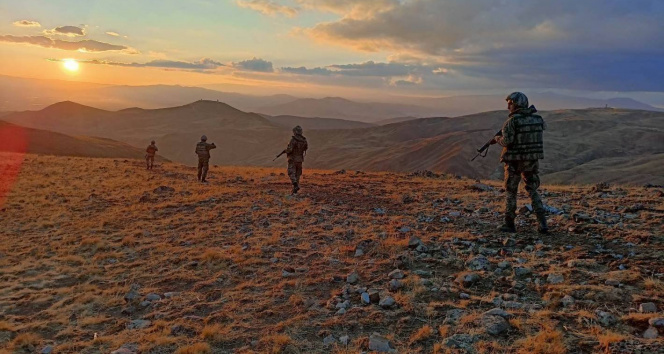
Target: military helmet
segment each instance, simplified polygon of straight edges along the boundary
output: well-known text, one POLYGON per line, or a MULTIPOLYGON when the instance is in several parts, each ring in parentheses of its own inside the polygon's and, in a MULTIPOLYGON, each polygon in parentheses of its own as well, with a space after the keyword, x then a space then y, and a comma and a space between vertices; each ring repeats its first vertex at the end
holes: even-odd
POLYGON ((156 143, 153 139, 151 142, 151 144, 155 144, 156 143))
POLYGON ((202 135, 204 136, 201 136, 201 141, 206 141, 207 140, 207 136, 206 135, 202 135))
POLYGON ((526 95, 520 92, 513 92, 507 96, 505 100, 508 101, 512 101, 515 106, 521 108, 528 108, 529 104, 529 103, 528 99, 526 95))
POLYGON ((297 126, 293 128, 293 132, 298 135, 302 135, 303 134, 303 130, 301 126, 297 125, 299 126, 297 126))

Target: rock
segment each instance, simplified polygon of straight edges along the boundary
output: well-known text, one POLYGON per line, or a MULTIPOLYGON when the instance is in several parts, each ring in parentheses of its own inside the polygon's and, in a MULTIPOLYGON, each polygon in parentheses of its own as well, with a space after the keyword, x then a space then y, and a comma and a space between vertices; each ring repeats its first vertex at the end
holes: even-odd
POLYGON ((344 300, 346 301, 340 302, 336 305, 336 308, 340 308, 346 309, 350 308, 351 304, 349 300, 344 300))
POLYGON ((474 335, 466 334, 456 334, 443 340, 444 345, 449 348, 456 349, 460 349, 468 353, 474 353, 476 352, 473 347, 473 344, 479 340, 478 336, 474 335))
POLYGON ((360 257, 364 255, 365 253, 362 249, 358 248, 357 250, 356 248, 355 255, 353 256, 357 257, 360 257))
POLYGON ((598 310, 597 309, 596 314, 598 316, 598 320, 601 325, 605 327, 610 327, 614 325, 618 322, 617 318, 612 314, 604 311, 598 310))
POLYGON ((507 261, 502 261, 497 264, 498 268, 503 269, 507 269, 511 267, 511 263, 507 261))
POLYGON ((451 212, 449 212, 448 215, 449 217, 456 218, 461 216, 461 212, 455 211, 451 212))
POLYGON ((414 236, 409 239, 408 246, 409 248, 414 249, 423 244, 421 240, 418 238, 414 236))
POLYGON ((152 303, 152 302, 145 300, 147 301, 142 301, 139 305, 142 307, 147 307, 151 305, 152 303))
POLYGON ((549 274, 547 278, 547 282, 551 284, 559 284, 564 282, 564 276, 560 274, 556 274, 552 273, 553 274, 549 274))
POLYGON ((471 186, 470 189, 478 191, 486 192, 493 191, 494 189, 494 188, 485 184, 481 183, 476 183, 471 186))
POLYGON ((488 259, 484 256, 480 255, 466 262, 466 266, 471 270, 477 271, 482 270, 490 270, 490 263, 488 259))
POLYGON ((374 213, 378 215, 384 215, 386 214, 386 210, 382 208, 374 208, 374 213))
POLYGON ((129 323, 128 328, 129 329, 142 329, 148 327, 151 323, 151 321, 147 320, 142 320, 138 319, 140 320, 133 320, 129 323))
POLYGON ((412 231, 412 229, 411 228, 407 226, 404 226, 399 229, 399 232, 403 233, 407 233, 412 231))
POLYGON ((519 309, 523 308, 523 304, 519 302, 513 301, 506 301, 502 303, 502 306, 507 309, 519 309))
POLYGON ((393 307, 396 303, 396 301, 390 296, 388 296, 383 299, 380 300, 379 305, 380 307, 388 309, 389 308, 393 307))
POLYGON ((465 300, 467 300, 471 298, 470 294, 464 293, 463 292, 459 294, 459 298, 465 300))
POLYGON ((487 333, 491 335, 498 335, 508 330, 510 327, 509 323, 503 317, 499 316, 484 316, 480 319, 480 323, 487 333))
POLYGON ((175 297, 179 295, 179 292, 166 292, 165 294, 164 292, 164 297, 167 298, 171 298, 175 297))
POLYGON ((456 325, 459 319, 464 316, 466 312, 464 310, 458 309, 451 309, 446 312, 446 317, 443 323, 443 324, 447 324, 456 325))
POLYGON ((530 268, 522 267, 516 267, 512 270, 514 271, 514 275, 518 277, 523 277, 528 276, 532 274, 532 270, 530 268))
POLYGON ((386 338, 382 336, 377 333, 373 333, 369 339, 369 350, 380 352, 397 353, 392 343, 386 338))
POLYGON ((400 280, 396 279, 391 279, 388 285, 389 290, 393 292, 397 291, 401 288, 403 287, 403 283, 400 280))
POLYGON ((136 354, 138 351, 138 345, 136 344, 130 343, 132 344, 126 344, 122 345, 119 349, 116 350, 111 352, 111 354, 136 354))
POLYGON ((124 299, 126 303, 134 303, 139 301, 141 297, 140 292, 139 293, 140 286, 136 284, 132 284, 130 287, 130 291, 124 296, 124 299))
POLYGON ((362 304, 367 305, 371 303, 371 301, 368 293, 364 292, 361 295, 361 300, 362 304))
POLYGON ((380 299, 379 289, 369 289, 367 292, 369 296, 370 302, 375 304, 379 303, 380 299))
POLYGON ((432 272, 431 271, 419 270, 415 270, 413 273, 421 277, 430 277, 432 276, 432 272))
POLYGON ((499 316, 504 318, 507 319, 514 317, 513 315, 499 308, 494 308, 490 310, 485 312, 483 315, 484 316, 499 316))
POLYGON ((346 313, 348 311, 344 308, 340 308, 336 313, 338 315, 342 315, 346 313))
POLYGON ((561 300, 562 305, 565 307, 569 307, 574 305, 575 301, 575 300, 572 296, 568 295, 565 295, 561 300))
POLYGON ((282 273, 282 277, 286 278, 287 277, 291 277, 295 276, 295 273, 287 271, 288 270, 283 270, 282 273))
POLYGON ((512 238, 506 238, 503 242, 503 246, 508 247, 514 247, 516 244, 516 240, 515 240, 512 238))
POLYGON ((620 282, 617 280, 609 279, 605 281, 605 285, 612 286, 616 287, 620 285, 620 282))
POLYGON ((157 301, 161 300, 161 296, 155 293, 151 293, 147 295, 146 295, 145 299, 150 302, 157 301))
POLYGON ((403 271, 399 269, 396 269, 392 271, 387 275, 392 279, 403 279, 404 277, 405 276, 403 271))
POLYGON ((639 308, 639 312, 644 313, 653 313, 657 312, 657 308, 656 304, 652 302, 647 302, 649 303, 644 303, 640 304, 639 308))
POLYGON ((329 335, 323 339, 323 342, 324 346, 329 346, 335 343, 336 342, 336 338, 332 335, 331 334, 329 335))
POLYGON ((428 247, 423 244, 419 244, 421 245, 417 246, 416 251, 421 253, 425 253, 429 251, 428 247))
POLYGON ((350 340, 348 335, 345 335, 339 338, 340 343, 346 346, 349 344, 350 340))
POLYGON ((643 338, 648 339, 656 339, 658 336, 658 331, 657 329, 653 327, 650 327, 644 332, 643 337, 643 338))
POLYGON ((49 345, 46 345, 40 352, 40 354, 51 354, 53 351, 53 347, 49 345))
POLYGON ((420 279, 420 284, 424 286, 426 286, 428 287, 433 285, 433 282, 431 280, 427 279, 420 279))
POLYGON ((664 317, 657 317, 649 319, 648 323, 652 326, 658 328, 664 328, 664 317))
POLYGON ((356 284, 359 280, 359 274, 355 271, 351 272, 353 273, 348 274, 346 279, 347 283, 354 284, 356 284))
POLYGON ((471 286, 481 279, 479 275, 475 273, 469 273, 471 274, 462 275, 464 274, 460 275, 457 279, 457 282, 461 284, 466 288, 471 286))

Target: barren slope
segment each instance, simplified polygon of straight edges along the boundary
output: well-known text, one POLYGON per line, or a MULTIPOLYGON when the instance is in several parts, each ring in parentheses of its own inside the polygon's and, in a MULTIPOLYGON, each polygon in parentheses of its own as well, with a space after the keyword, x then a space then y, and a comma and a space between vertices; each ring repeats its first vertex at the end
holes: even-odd
POLYGON ((429 178, 390 173, 336 173, 329 171, 305 171, 301 196, 286 196, 289 185, 283 169, 212 167, 208 186, 195 183, 194 168, 168 163, 146 172, 140 161, 29 156, 7 200, 0 210, 0 348, 17 353, 34 353, 49 345, 57 353, 107 353, 122 347, 143 353, 359 352, 388 341, 400 352, 461 351, 543 353, 618 351, 662 352, 662 342, 642 337, 664 335, 663 229, 662 189, 607 186, 588 188, 542 186, 544 199, 555 215, 549 216, 553 233, 544 237, 534 233, 533 218, 522 208, 516 237, 492 231, 500 219, 503 197, 496 182, 477 186, 473 180, 433 176, 429 178), (363 304, 361 292, 372 291, 371 304, 363 304))

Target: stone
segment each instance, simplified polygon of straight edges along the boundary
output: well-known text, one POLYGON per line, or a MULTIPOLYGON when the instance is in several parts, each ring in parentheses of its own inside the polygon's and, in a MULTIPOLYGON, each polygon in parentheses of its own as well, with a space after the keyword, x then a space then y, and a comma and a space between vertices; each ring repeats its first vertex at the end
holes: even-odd
POLYGON ((476 183, 469 187, 473 190, 485 192, 492 191, 494 190, 494 188, 485 184, 481 183, 476 183))
POLYGON ((429 248, 423 244, 419 244, 421 245, 417 246, 416 251, 421 253, 425 253, 429 251, 429 248))
POLYGON ((369 296, 370 302, 375 304, 379 303, 380 299, 379 289, 369 289, 367 292, 369 296))
POLYGON ((433 282, 431 280, 427 279, 420 279, 420 284, 424 286, 426 286, 428 287, 433 285, 433 282))
POLYGON ((340 336, 339 341, 340 343, 346 346, 350 343, 350 339, 348 335, 345 335, 341 337, 340 336))
POLYGON ((53 347, 49 345, 46 345, 40 352, 40 354, 52 354, 53 352, 53 347))
POLYGON ((361 295, 361 300, 362 304, 367 305, 371 303, 371 301, 368 293, 364 292, 361 295))
POLYGON ((519 302, 513 301, 506 301, 502 303, 502 306, 507 309, 519 309, 523 308, 523 304, 519 302))
POLYGON ((446 317, 442 324, 445 324, 456 325, 459 319, 464 316, 466 312, 464 310, 458 309, 451 309, 446 312, 446 317))
POLYGON ((551 284, 559 284, 564 282, 564 276, 560 274, 556 274, 552 273, 553 274, 549 274, 547 278, 547 282, 551 284))
POLYGON ((639 308, 639 312, 644 313, 653 313, 657 312, 657 308, 656 304, 652 302, 647 302, 649 303, 644 303, 640 304, 639 308))
POLYGON ((393 344, 386 338, 377 333, 373 333, 369 339, 369 350, 380 352, 396 353, 396 351, 393 344))
POLYGON ((643 338, 648 339, 656 339, 658 336, 658 331, 657 329, 653 327, 650 327, 644 332, 643 337, 643 338))
POLYGON ((499 308, 494 308, 492 309, 487 311, 482 315, 485 316, 499 316, 507 319, 510 318, 514 317, 513 315, 499 308))
POLYGON ((131 343, 133 344, 125 344, 116 350, 111 352, 111 354, 136 354, 138 351, 138 346, 139 345, 131 343))
POLYGON ((404 277, 405 276, 403 271, 399 269, 396 269, 392 271, 387 275, 392 279, 403 279, 404 277))
POLYGON ((139 293, 140 286, 136 284, 132 284, 130 287, 130 290, 124 297, 125 302, 129 303, 133 303, 138 302, 141 297, 140 292, 139 293))
POLYGON ((354 256, 356 257, 360 257, 364 255, 365 253, 362 249, 358 248, 358 250, 357 248, 354 256))
POLYGON ((138 319, 140 320, 133 320, 129 323, 128 328, 129 329, 142 329, 148 327, 151 323, 151 321, 147 320, 142 320, 138 319))
POLYGON ((657 317, 649 319, 648 323, 652 326, 658 328, 664 328, 664 317, 657 317))
POLYGON ((359 274, 355 271, 354 271, 349 274, 348 274, 346 279, 347 283, 354 284, 356 284, 359 280, 359 274))
POLYGON ((467 300, 471 298, 470 294, 464 293, 463 292, 459 294, 460 299, 467 300))
POLYGON ((288 270, 283 270, 282 273, 282 277, 287 278, 287 277, 291 277, 295 276, 295 273, 287 271, 288 270))
POLYGON ((335 343, 336 342, 336 338, 332 335, 331 334, 329 335, 323 339, 323 342, 324 346, 329 346, 335 343))
POLYGON ((389 290, 393 292, 397 291, 403 287, 403 283, 400 280, 396 279, 392 279, 388 284, 388 286, 389 290))
POLYGON ((565 307, 569 307, 574 305, 575 301, 575 300, 572 296, 568 295, 565 295, 561 300, 562 305, 565 307))
POLYGON ((165 294, 164 292, 164 297, 167 298, 171 298, 175 297, 179 295, 179 292, 166 292, 165 294))
POLYGON ((422 241, 417 237, 414 236, 409 239, 408 246, 409 248, 414 249, 421 245, 423 245, 422 241))
POLYGON ((460 349, 468 353, 474 353, 476 352, 473 347, 473 344, 479 340, 478 336, 474 335, 466 334, 456 334, 443 340, 443 344, 449 348, 456 349, 460 349))
POLYGON ((474 273, 470 273, 470 274, 463 275, 458 279, 461 284, 465 287, 469 287, 471 286, 480 280, 480 276, 478 274, 474 273))
POLYGON ((503 245, 506 247, 514 247, 516 244, 516 240, 512 238, 506 238, 505 240, 504 238, 503 245))
POLYGON ((487 333, 491 335, 498 335, 505 332, 505 331, 509 330, 510 326, 508 322, 503 317, 499 316, 484 316, 480 319, 480 323, 487 333))
POLYGON ((147 295, 146 295, 145 299, 150 302, 157 301, 161 300, 161 296, 155 293, 151 293, 147 295))
POLYGON ((152 302, 145 300, 147 301, 142 301, 139 305, 142 307, 147 307, 151 305, 152 303, 152 302))
POLYGON ((596 314, 598 316, 598 320, 601 325, 605 327, 610 327, 615 325, 618 321, 618 319, 612 314, 604 311, 598 310, 597 309, 596 314))
POLYGON ((511 267, 511 263, 507 261, 502 261, 497 264, 498 268, 503 269, 507 269, 511 267))
POLYGON ((348 311, 344 308, 340 308, 336 313, 338 315, 342 315, 346 313, 348 311))
POLYGON ((620 282, 617 280, 609 279, 605 281, 605 285, 612 286, 616 287, 620 285, 620 282))
POLYGON ((390 296, 388 296, 383 299, 380 300, 379 305, 380 307, 385 308, 389 308, 393 307, 396 303, 396 301, 390 296))
POLYGON ((419 270, 415 270, 413 273, 421 277, 428 277, 432 276, 432 272, 431 271, 419 270))
POLYGON ((477 271, 482 270, 490 270, 490 263, 488 259, 484 256, 480 255, 466 262, 466 266, 471 270, 477 271))
POLYGON ((516 267, 512 270, 514 271, 514 275, 518 277, 523 277, 528 276, 532 274, 532 270, 530 268, 524 267, 516 267))

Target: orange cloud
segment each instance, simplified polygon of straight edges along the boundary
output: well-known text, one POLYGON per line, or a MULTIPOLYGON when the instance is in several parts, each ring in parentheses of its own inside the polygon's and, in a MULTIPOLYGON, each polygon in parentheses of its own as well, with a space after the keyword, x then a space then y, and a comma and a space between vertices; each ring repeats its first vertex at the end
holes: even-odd
POLYGON ((137 50, 126 46, 107 43, 94 40, 67 41, 63 40, 53 39, 43 36, 24 36, 0 35, 0 42, 23 44, 27 44, 41 47, 58 49, 70 51, 93 52, 120 51, 126 54, 140 54, 137 50))
POLYGON ((41 25, 40 23, 36 21, 26 20, 22 20, 13 22, 14 27, 15 26, 22 27, 41 27, 41 25))

